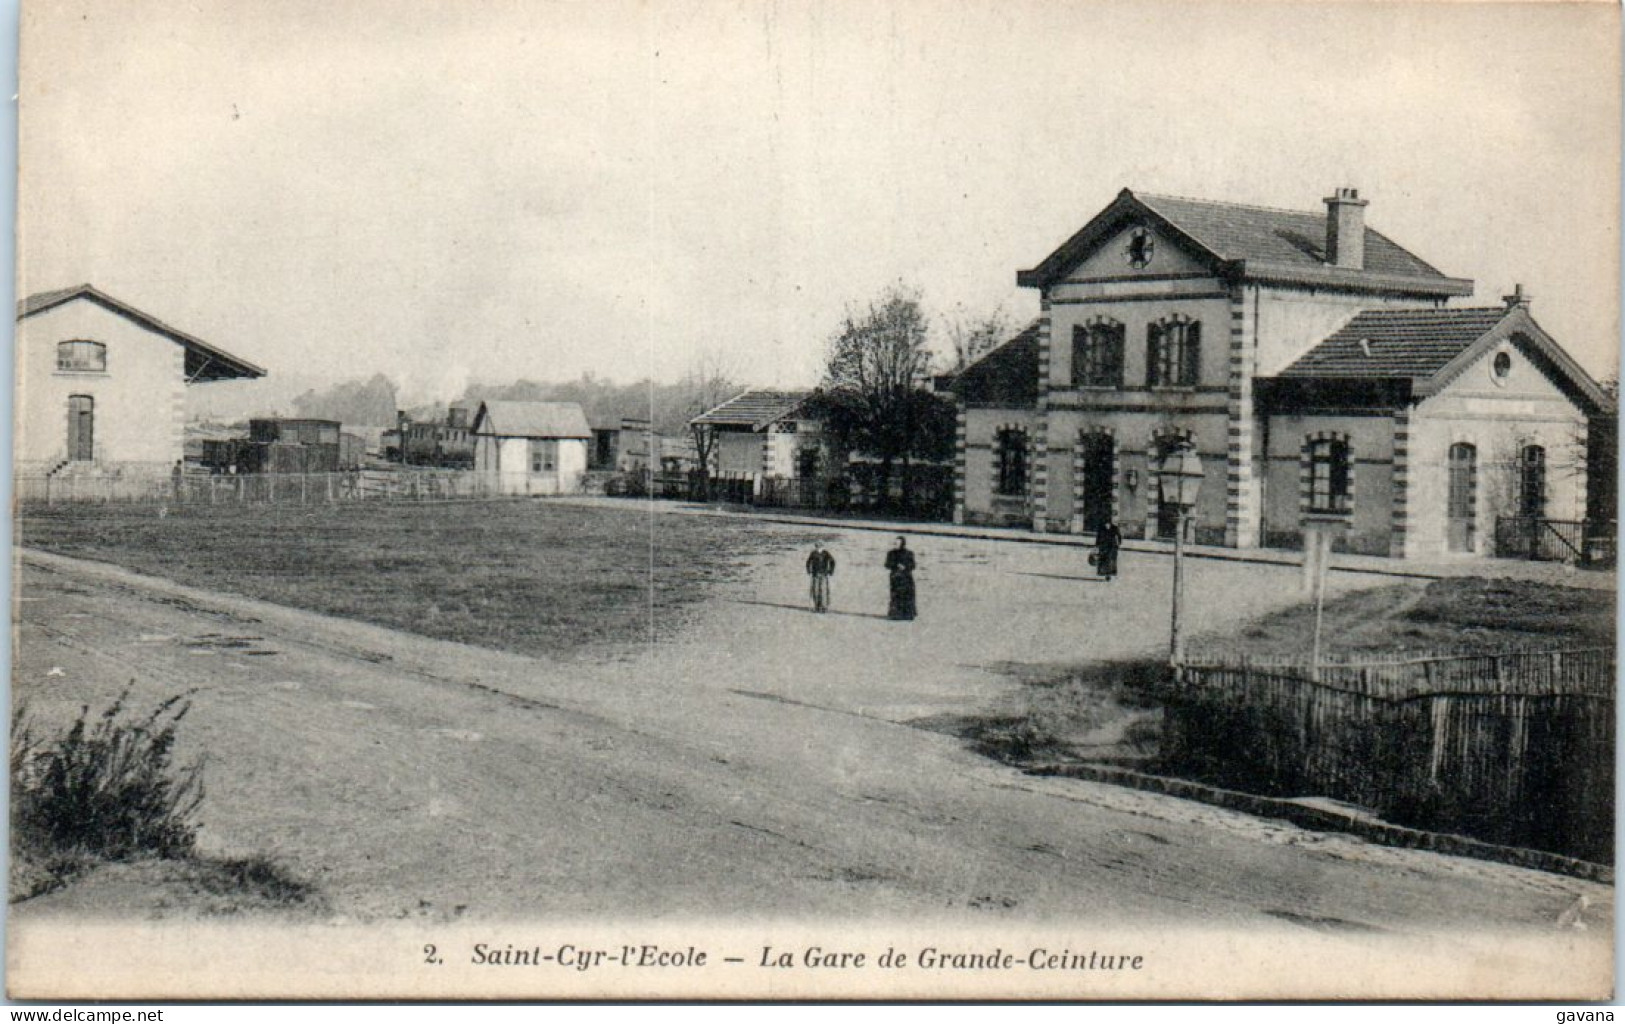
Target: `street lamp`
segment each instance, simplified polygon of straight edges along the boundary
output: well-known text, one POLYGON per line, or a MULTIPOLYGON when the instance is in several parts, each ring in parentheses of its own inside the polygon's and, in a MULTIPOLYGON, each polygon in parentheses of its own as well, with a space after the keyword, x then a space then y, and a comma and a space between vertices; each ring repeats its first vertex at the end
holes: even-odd
POLYGON ((1183 442, 1164 458, 1156 472, 1162 503, 1174 505, 1177 511, 1171 625, 1170 662, 1176 665, 1183 661, 1183 647, 1180 626, 1180 614, 1183 597, 1183 568, 1186 525, 1191 509, 1196 503, 1203 477, 1203 465, 1192 444, 1183 442))

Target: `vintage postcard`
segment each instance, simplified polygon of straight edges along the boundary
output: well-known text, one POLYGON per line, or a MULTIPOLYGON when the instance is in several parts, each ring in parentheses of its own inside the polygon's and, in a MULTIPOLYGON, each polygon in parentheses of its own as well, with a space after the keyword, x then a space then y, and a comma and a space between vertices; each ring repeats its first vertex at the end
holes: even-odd
POLYGON ((30 0, 21 12, 7 993, 15 999, 1609 999, 1613 990, 1616 472, 1619 311, 1620 62, 1618 5, 1192 3, 419 0, 30 0))

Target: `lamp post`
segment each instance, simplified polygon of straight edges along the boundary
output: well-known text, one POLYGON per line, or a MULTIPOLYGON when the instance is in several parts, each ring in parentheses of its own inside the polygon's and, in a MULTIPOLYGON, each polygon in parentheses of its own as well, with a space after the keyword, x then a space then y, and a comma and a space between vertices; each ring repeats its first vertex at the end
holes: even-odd
POLYGON ((1190 510, 1196 503, 1203 477, 1203 465, 1193 446, 1187 442, 1182 444, 1167 455, 1156 471, 1162 502, 1175 505, 1177 511, 1171 620, 1170 661, 1176 666, 1184 660, 1180 618, 1183 595, 1183 567, 1186 526, 1190 510))

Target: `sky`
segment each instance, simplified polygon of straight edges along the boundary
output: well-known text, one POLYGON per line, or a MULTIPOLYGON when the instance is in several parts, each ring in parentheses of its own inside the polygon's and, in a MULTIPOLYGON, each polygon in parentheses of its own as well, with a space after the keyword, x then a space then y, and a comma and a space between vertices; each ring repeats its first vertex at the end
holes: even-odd
POLYGON ((1019 0, 768 2, 353 0, 58 0, 25 6, 21 47, 19 295, 85 281, 290 380, 335 380, 384 372, 405 386, 405 402, 454 398, 469 381, 677 378, 703 360, 721 360, 744 383, 784 387, 814 384, 842 314, 900 282, 919 289, 936 326, 1001 310, 1015 323, 1037 314, 1038 294, 1014 283, 1124 189, 1318 211, 1334 186, 1356 186, 1369 201, 1367 222, 1449 275, 1476 279, 1480 305, 1523 283, 1541 324, 1596 376, 1613 375, 1618 357, 1620 99, 1618 9, 1612 4, 1432 4, 1102 3, 1019 0))

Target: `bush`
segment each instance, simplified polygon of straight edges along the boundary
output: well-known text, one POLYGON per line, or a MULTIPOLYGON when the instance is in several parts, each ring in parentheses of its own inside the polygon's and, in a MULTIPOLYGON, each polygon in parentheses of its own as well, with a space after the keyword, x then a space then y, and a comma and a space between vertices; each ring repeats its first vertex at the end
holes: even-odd
POLYGON ((14 713, 11 729, 13 833, 20 851, 43 858, 88 856, 118 861, 142 854, 175 857, 191 854, 196 838, 195 814, 203 798, 202 762, 176 767, 172 760, 176 728, 191 707, 182 693, 163 701, 145 718, 134 722, 124 715, 128 688, 93 720, 88 704, 66 732, 46 740, 33 735, 23 708, 14 713))
POLYGON ((984 756, 1011 763, 1020 763, 1032 760, 1042 755, 1053 754, 1061 745, 1052 731, 1044 724, 1031 719, 996 719, 979 725, 970 731, 974 749, 984 756))

